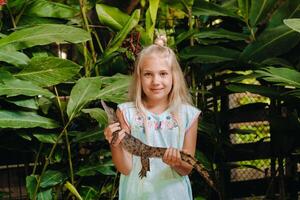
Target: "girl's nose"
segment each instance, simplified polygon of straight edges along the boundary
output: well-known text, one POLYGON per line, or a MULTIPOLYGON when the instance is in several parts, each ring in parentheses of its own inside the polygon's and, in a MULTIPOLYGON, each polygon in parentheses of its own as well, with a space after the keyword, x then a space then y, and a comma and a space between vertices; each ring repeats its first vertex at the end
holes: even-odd
POLYGON ((152 84, 158 84, 159 82, 160 77, 156 75, 154 75, 152 80, 152 84))

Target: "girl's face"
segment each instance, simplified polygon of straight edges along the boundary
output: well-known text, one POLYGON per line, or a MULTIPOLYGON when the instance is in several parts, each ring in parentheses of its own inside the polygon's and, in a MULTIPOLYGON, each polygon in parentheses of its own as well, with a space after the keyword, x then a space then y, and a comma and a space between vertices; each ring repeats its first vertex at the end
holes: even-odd
POLYGON ((168 64, 166 59, 159 58, 159 56, 153 57, 155 56, 152 56, 144 58, 140 64, 141 74, 141 82, 143 93, 144 93, 146 102, 151 103, 167 103, 168 101, 168 96, 172 88, 172 85, 173 81, 171 68, 168 64))

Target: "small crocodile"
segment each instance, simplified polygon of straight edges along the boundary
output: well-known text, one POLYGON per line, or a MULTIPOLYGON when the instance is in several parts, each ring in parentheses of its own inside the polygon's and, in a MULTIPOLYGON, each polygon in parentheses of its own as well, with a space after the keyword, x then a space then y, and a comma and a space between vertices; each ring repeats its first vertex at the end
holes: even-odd
MULTIPOLYGON (((162 158, 168 148, 156 147, 150 146, 145 144, 141 141, 130 134, 126 133, 121 142, 122 147, 132 154, 141 157, 141 161, 142 167, 141 171, 139 173, 140 178, 146 177, 147 171, 150 171, 150 167, 149 158, 155 157, 162 158)), ((181 159, 194 167, 204 179, 208 185, 218 192, 216 188, 207 171, 202 164, 190 155, 180 151, 181 159)), ((106 105, 105 102, 101 100, 101 103, 108 117, 108 123, 110 124, 118 122, 116 115, 114 110, 106 105)), ((112 134, 113 135, 111 143, 114 144, 118 137, 118 130, 112 134)))

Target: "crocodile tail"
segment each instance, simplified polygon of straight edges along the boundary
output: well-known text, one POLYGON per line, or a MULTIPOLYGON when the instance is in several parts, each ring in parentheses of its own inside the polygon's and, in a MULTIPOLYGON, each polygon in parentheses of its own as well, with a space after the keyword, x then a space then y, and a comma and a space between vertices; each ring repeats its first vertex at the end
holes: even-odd
POLYGON ((210 177, 209 173, 208 172, 204 167, 199 161, 196 161, 194 165, 193 166, 196 170, 204 179, 210 187, 211 187, 215 190, 216 190, 215 186, 213 182, 210 177))
POLYGON ((202 163, 201 163, 193 157, 190 155, 182 152, 181 155, 182 160, 183 160, 193 166, 194 169, 200 174, 210 187, 212 187, 216 192, 217 190, 208 172, 205 168, 202 163))

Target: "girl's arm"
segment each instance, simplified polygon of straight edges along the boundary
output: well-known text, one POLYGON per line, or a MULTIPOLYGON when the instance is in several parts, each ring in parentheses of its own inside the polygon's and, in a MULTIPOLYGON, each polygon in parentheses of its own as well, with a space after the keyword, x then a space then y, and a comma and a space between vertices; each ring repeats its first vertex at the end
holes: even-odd
MULTIPOLYGON (((164 162, 168 164, 178 173, 183 176, 188 174, 192 171, 193 167, 187 163, 181 160, 179 150, 177 149, 172 148, 168 148, 163 158, 164 162)), ((192 124, 188 130, 185 135, 183 147, 183 151, 188 154, 189 154, 194 157, 196 148, 197 134, 198 123, 198 119, 196 119, 192 124)))
POLYGON ((110 147, 112 155, 112 159, 115 166, 119 172, 125 175, 129 175, 130 172, 132 168, 132 155, 129 153, 124 149, 122 147, 120 143, 124 136, 126 131, 126 133, 130 133, 129 128, 124 120, 122 112, 118 109, 117 108, 116 114, 120 124, 113 124, 107 127, 106 131, 105 129, 106 134, 105 134, 108 139, 109 142, 111 141, 112 133, 117 130, 120 130, 118 139, 114 145, 110 143, 110 147))

